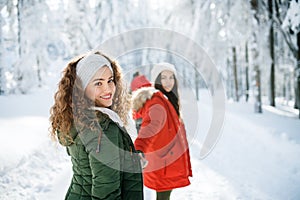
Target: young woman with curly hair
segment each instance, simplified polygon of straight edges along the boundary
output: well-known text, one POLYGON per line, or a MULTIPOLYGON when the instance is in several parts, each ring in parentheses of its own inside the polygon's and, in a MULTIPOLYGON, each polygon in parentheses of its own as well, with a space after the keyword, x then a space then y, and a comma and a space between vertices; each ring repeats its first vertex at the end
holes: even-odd
POLYGON ((129 135, 124 127, 127 123, 127 118, 130 107, 129 99, 125 88, 122 82, 122 75, 121 70, 118 64, 107 56, 99 52, 90 52, 88 54, 74 58, 65 68, 63 76, 58 85, 58 90, 54 95, 55 102, 51 110, 51 135, 59 140, 62 145, 66 146, 67 152, 71 157, 73 176, 71 183, 66 195, 65 199, 69 200, 88 199, 134 199, 138 200, 143 199, 143 186, 140 161, 131 139, 129 135))

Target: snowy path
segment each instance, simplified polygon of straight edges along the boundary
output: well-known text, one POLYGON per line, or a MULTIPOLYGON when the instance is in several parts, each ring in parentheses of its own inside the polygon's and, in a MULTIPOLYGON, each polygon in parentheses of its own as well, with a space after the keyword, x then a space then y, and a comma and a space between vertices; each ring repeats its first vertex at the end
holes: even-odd
MULTIPOLYGON (((245 200, 284 200, 288 199, 293 200, 300 199, 300 137, 299 133, 300 127, 300 121, 293 117, 285 117, 265 110, 263 115, 254 114, 252 104, 236 103, 227 104, 225 121, 222 135, 212 153, 203 160, 199 159, 201 144, 210 120, 210 105, 208 101, 197 102, 200 119, 199 132, 190 143, 193 172, 194 176, 191 180, 192 184, 187 187, 174 190, 171 196, 172 200, 196 200, 200 199, 211 200, 230 200, 234 199, 245 200)), ((48 136, 48 112, 52 97, 47 93, 39 95, 32 95, 16 97, 0 97, 1 112, 0 117, 0 131, 2 138, 0 145, 1 150, 0 157, 0 199, 63 199, 71 178, 71 165, 63 147, 53 145, 48 136), (22 105, 29 105, 29 102, 36 102, 34 107, 19 106, 22 105), (12 110, 10 105, 17 105, 12 110)), ((189 111, 194 109, 193 104, 182 101, 186 109, 185 119, 187 127, 195 127, 191 123, 197 123, 197 120, 190 118, 189 111)), ((145 200, 154 199, 155 193, 145 188, 145 200)))
POLYGON ((300 123, 298 119, 284 118, 280 116, 272 115, 266 112, 262 115, 252 113, 252 107, 241 103, 229 105, 225 124, 223 136, 210 156, 205 161, 210 168, 220 173, 228 179, 232 181, 236 189, 240 194, 239 199, 260 199, 265 200, 270 199, 274 200, 278 199, 299 199, 300 195, 300 163, 299 159, 300 147, 294 140, 290 140, 289 135, 295 135, 300 129, 300 123), (238 107, 239 112, 235 112, 238 107))

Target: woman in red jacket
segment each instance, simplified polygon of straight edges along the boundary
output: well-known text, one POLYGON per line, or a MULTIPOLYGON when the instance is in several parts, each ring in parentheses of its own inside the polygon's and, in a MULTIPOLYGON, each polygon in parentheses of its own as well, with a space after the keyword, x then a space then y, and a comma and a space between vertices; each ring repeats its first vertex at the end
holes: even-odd
POLYGON ((143 172, 144 180, 144 185, 156 191, 157 195, 157 200, 165 200, 170 199, 170 194, 173 189, 186 186, 190 184, 189 178, 192 174, 187 138, 183 122, 180 117, 180 111, 177 82, 176 77, 176 71, 174 65, 167 63, 159 63, 152 68, 151 77, 154 82, 154 87, 144 87, 148 79, 136 77, 133 82, 136 86, 135 91, 133 91, 132 104, 134 116, 140 116, 142 121, 135 144, 136 149, 144 155, 145 159, 149 161, 143 172))

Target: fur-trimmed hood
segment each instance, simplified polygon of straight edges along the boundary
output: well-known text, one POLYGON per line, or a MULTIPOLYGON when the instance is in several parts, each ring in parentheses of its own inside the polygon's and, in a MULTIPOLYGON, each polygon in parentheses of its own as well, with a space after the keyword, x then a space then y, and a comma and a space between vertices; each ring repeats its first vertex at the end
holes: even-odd
POLYGON ((152 98, 153 94, 154 94, 160 90, 158 90, 152 87, 144 87, 137 90, 132 93, 132 102, 131 100, 132 105, 132 109, 136 111, 138 111, 142 108, 146 101, 152 98))

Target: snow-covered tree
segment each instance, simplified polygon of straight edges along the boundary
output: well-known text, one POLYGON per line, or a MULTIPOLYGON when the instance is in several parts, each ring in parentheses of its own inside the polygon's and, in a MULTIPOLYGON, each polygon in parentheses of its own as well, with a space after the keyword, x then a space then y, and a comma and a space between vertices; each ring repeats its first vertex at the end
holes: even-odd
MULTIPOLYGON (((80 0, 73 1, 55 0, 14 0, 14 1, 0 1, 1 14, 0 81, 0 89, 6 93, 27 93, 32 88, 44 85, 50 71, 55 71, 53 66, 56 61, 67 59, 92 49, 109 39, 121 33, 139 28, 155 27, 174 31, 184 35, 192 40, 204 49, 220 71, 226 83, 228 98, 239 100, 243 96, 248 100, 255 100, 261 106, 258 94, 265 96, 271 94, 268 83, 273 82, 275 92, 271 100, 278 96, 285 96, 290 99, 296 99, 296 107, 298 107, 299 92, 292 92, 294 86, 299 89, 297 80, 292 82, 290 76, 299 77, 299 50, 297 40, 299 36, 299 2, 295 0, 253 0, 249 1, 237 0, 217 0, 203 1, 187 0, 183 1, 177 0, 90 0, 86 1, 80 0), (275 79, 270 82, 270 74, 273 70, 275 79), (254 14, 254 5, 259 5, 259 10, 254 14), (260 74, 261 79, 252 74, 260 74), (259 89, 257 84, 260 80, 259 89)), ((156 62, 169 60, 178 62, 178 70, 185 78, 187 74, 192 74, 192 80, 183 82, 185 86, 197 88, 202 87, 201 77, 195 71, 193 67, 185 65, 183 61, 170 53, 149 49, 132 51, 120 58, 124 67, 141 66, 156 62)), ((190 44, 178 44, 169 37, 170 42, 165 48, 185 49, 190 52, 190 44)), ((134 42, 148 40, 152 37, 142 38, 137 35, 134 42)), ((126 41, 121 41, 120 47, 126 45, 126 41)), ((144 73, 149 73, 148 68, 144 73)), ((208 80, 207 85, 212 85, 208 80)))

